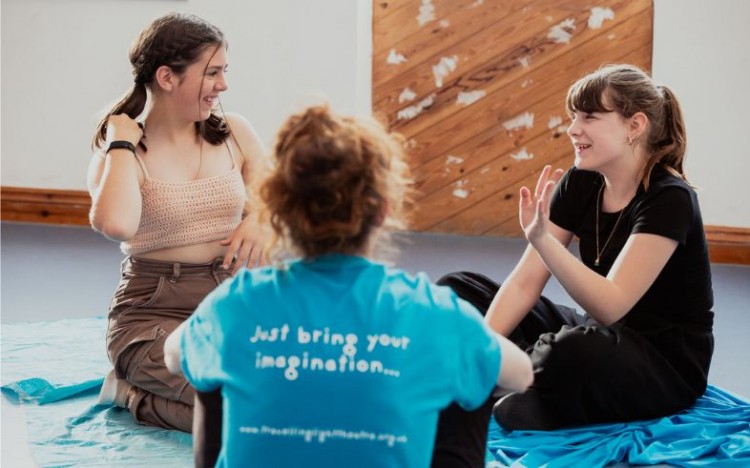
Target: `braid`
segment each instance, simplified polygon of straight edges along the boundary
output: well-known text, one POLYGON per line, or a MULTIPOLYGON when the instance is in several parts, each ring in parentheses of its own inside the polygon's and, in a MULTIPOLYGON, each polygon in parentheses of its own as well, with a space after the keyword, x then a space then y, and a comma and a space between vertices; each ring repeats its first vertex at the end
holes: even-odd
MULTIPOLYGON (((179 13, 170 13, 155 20, 137 36, 130 48, 129 57, 132 68, 134 87, 107 113, 97 127, 92 144, 93 148, 100 148, 106 137, 106 123, 111 115, 124 113, 135 120, 145 109, 147 97, 146 87, 152 84, 156 70, 162 66, 167 66, 176 74, 182 74, 188 66, 194 63, 205 49, 211 46, 226 47, 226 42, 223 34, 219 29, 197 16, 179 13)), ((223 143, 229 135, 229 129, 221 116, 212 113, 207 122, 196 122, 196 133, 212 144, 217 145, 223 143)))

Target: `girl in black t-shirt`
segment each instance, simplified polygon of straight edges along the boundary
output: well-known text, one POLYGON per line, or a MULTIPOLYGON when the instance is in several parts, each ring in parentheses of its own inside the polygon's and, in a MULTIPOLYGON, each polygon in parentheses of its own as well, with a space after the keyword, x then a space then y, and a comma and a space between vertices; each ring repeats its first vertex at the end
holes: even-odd
POLYGON ((570 88, 566 101, 571 120, 568 132, 575 150, 575 166, 566 172, 545 167, 534 190, 524 187, 520 190, 519 219, 529 244, 518 264, 502 285, 474 273, 454 273, 441 279, 483 311, 492 327, 528 350, 535 367, 535 383, 525 392, 502 396, 492 409, 497 422, 506 429, 547 429, 661 417, 689 407, 704 392, 713 348, 713 299, 708 252, 697 197, 684 175, 685 128, 678 100, 668 87, 655 84, 645 72, 631 65, 608 65, 580 79, 570 88), (584 317, 539 296, 552 274, 586 313, 584 317), (575 236, 579 239, 580 258, 570 253, 567 248, 575 236))

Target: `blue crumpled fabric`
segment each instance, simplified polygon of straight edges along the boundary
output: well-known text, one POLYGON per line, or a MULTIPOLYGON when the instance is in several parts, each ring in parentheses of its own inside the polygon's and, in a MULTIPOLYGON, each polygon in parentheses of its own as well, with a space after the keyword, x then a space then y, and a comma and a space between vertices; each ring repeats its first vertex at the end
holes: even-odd
POLYGON ((116 467, 157 466, 161 468, 193 466, 192 437, 186 433, 138 425, 128 411, 115 407, 97 404, 98 393, 104 377, 111 368, 106 354, 105 343, 107 320, 103 317, 42 322, 30 322, 3 324, 1 329, 0 346, 2 361, 2 393, 13 403, 21 406, 26 422, 27 436, 33 461, 40 467, 97 466, 116 467))
MULTIPOLYGON (((169 467, 192 466, 192 440, 190 434, 138 425, 126 410, 97 404, 97 394, 104 375, 112 368, 105 353, 106 318, 96 318, 5 324, 1 328, 2 382, 3 394, 13 397, 24 410, 33 457, 39 466, 102 466, 115 467, 152 466, 169 467)), ((750 467, 750 402, 710 385, 705 394, 689 409, 672 416, 655 420, 591 426, 553 431, 503 431, 493 420, 490 425, 487 459, 488 466, 537 467, 603 466, 619 462, 634 464, 664 464, 689 467, 750 467)))
POLYGON ((625 462, 634 465, 664 464, 687 467, 750 467, 750 402, 714 386, 709 386, 704 395, 698 399, 694 406, 675 415, 658 419, 625 423, 605 424, 551 431, 505 431, 491 420, 488 442, 488 460, 493 466, 536 467, 604 466, 612 463, 625 462))

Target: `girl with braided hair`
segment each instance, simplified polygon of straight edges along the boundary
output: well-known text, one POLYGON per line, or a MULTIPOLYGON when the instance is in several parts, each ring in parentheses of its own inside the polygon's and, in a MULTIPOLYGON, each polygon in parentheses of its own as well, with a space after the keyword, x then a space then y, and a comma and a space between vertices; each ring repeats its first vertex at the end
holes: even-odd
POLYGON ((264 149, 249 123, 239 115, 220 112, 219 95, 227 89, 227 43, 221 30, 194 15, 171 13, 156 19, 137 36, 129 51, 134 77, 133 87, 100 121, 93 140, 94 154, 88 170, 88 185, 92 200, 90 218, 93 228, 119 244, 126 257, 121 268, 121 281, 110 304, 106 351, 115 369, 106 377, 99 401, 127 408, 139 423, 191 432, 195 391, 185 379, 168 373, 163 360, 163 343, 167 335, 191 315, 204 296, 242 266, 253 266, 262 259, 263 243, 248 215, 248 188, 257 160, 264 157, 264 149))
MULTIPOLYGON (((379 247, 387 246, 385 233, 403 225, 404 205, 409 199, 407 171, 401 140, 372 120, 336 115, 325 106, 314 106, 289 118, 278 134, 272 171, 260 187, 260 197, 277 239, 300 257, 268 267, 243 270, 212 292, 166 342, 165 356, 168 367, 204 392, 222 388, 225 409, 222 446, 217 466, 291 467, 305 465, 332 467, 343 466, 404 467, 455 466, 433 447, 443 445, 436 437, 439 412, 455 400, 463 408, 475 408, 485 402, 497 384, 513 390, 524 390, 532 381, 530 358, 508 340, 491 331, 473 307, 457 297, 449 288, 433 285, 424 274, 413 276, 374 260, 379 247)), ((484 446, 478 462, 484 464, 484 446)), ((482 429, 486 435, 489 415, 482 429)))

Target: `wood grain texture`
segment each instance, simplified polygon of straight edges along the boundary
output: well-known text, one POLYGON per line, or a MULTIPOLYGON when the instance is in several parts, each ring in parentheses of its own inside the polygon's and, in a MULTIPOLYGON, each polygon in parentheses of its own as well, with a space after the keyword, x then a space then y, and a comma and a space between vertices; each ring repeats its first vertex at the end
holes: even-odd
POLYGON ((712 263, 720 263, 750 265, 750 228, 745 228, 724 226, 706 225, 705 228, 706 235, 709 245, 709 255, 712 263))
MULTIPOLYGON (((86 191, 41 189, 3 186, 0 193, 2 221, 82 226, 89 226, 88 215, 90 207, 90 197, 86 191)), ((476 226, 486 235, 509 236, 517 235, 518 220, 515 208, 517 201, 517 186, 532 184, 537 176, 535 172, 493 197, 489 197, 480 204, 476 210, 476 224, 482 223, 482 213, 489 213, 486 217, 494 219, 498 223, 488 228, 488 223, 476 226)), ((708 241, 712 263, 750 264, 750 229, 744 228, 710 225, 705 228, 708 241)), ((452 218, 443 221, 449 226, 452 218)))
POLYGON ((374 4, 373 43, 373 112, 393 130, 405 135, 409 145, 418 194, 412 230, 472 235, 520 235, 520 228, 505 223, 515 215, 516 194, 523 181, 532 180, 546 163, 567 167, 572 163, 572 149, 565 131, 568 121, 563 103, 568 88, 576 79, 606 63, 630 62, 650 71, 652 58, 653 10, 652 0, 472 0, 440 1, 407 0, 391 5, 374 4), (428 6, 432 8, 429 15, 419 14, 428 6), (393 54, 402 55, 402 60, 389 60, 393 54))
POLYGON ((89 220, 88 216, 91 204, 90 196, 86 191, 67 190, 41 189, 3 186, 0 193, 2 221, 7 221, 66 225, 89 226, 89 220))
MULTIPOLYGON (((568 87, 579 77, 607 63, 628 62, 651 71, 653 32, 653 0, 397 0, 373 2, 373 113, 407 139, 418 192, 411 230, 468 235, 521 236, 517 215, 518 190, 524 185, 534 187, 540 169, 546 164, 566 168, 572 164, 573 152, 566 133, 567 121, 564 101, 568 87)), ((712 262, 750 264, 750 229, 706 226, 712 262)))

